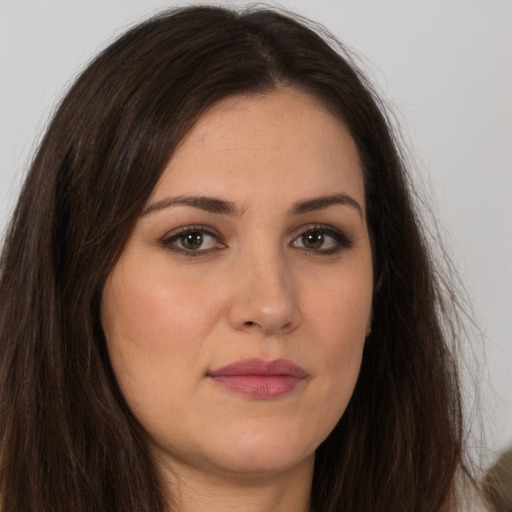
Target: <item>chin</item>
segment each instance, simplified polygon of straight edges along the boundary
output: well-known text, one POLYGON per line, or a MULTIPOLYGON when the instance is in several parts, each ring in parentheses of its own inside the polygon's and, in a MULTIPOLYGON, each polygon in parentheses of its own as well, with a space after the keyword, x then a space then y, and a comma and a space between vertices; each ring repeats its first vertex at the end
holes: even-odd
POLYGON ((308 453, 295 454, 275 452, 268 452, 261 450, 257 453, 249 452, 245 451, 237 453, 232 453, 219 458, 213 465, 218 473, 227 475, 231 478, 262 478, 276 475, 293 470, 300 467, 311 464, 313 467, 314 456, 314 452, 308 453))
POLYGON ((233 434, 214 444, 215 450, 210 456, 210 461, 220 469, 232 475, 246 476, 267 475, 277 474, 305 464, 313 464, 315 450, 323 439, 313 439, 302 436, 299 427, 293 431, 285 430, 268 429, 264 428, 247 430, 233 434))

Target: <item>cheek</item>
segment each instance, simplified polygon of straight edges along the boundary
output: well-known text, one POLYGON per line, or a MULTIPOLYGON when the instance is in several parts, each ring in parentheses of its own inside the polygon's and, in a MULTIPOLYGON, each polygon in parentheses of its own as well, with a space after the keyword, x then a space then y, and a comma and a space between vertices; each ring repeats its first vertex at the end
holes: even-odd
MULTIPOLYGON (((133 275, 123 271, 124 266, 121 262, 114 271, 105 285, 102 298, 102 323, 109 347, 116 345, 134 345, 139 348, 145 359, 153 356, 157 359, 170 352, 179 351, 183 354, 199 345, 210 325, 214 320, 215 312, 211 306, 215 301, 208 295, 209 287, 205 286, 199 287, 190 282, 184 283, 178 276, 170 275, 168 269, 163 268, 161 272, 157 272, 153 269, 133 275)), ((139 268, 146 268, 141 264, 139 268)))
POLYGON ((315 283, 306 283, 309 293, 303 293, 303 309, 308 318, 306 323, 316 331, 329 351, 350 352, 352 346, 361 344, 364 340, 370 321, 372 303, 373 287, 372 269, 369 261, 364 261, 341 271, 335 269, 330 275, 326 275, 316 279, 316 287, 311 285, 315 283))
MULTIPOLYGON (((111 363, 119 385, 128 404, 136 416, 144 423, 146 419, 151 423, 165 417, 166 410, 174 405, 170 389, 178 396, 186 395, 203 369, 201 362, 201 345, 210 329, 214 312, 208 310, 211 301, 205 296, 205 290, 189 289, 179 285, 179 278, 169 279, 162 267, 159 272, 140 272, 136 274, 125 271, 126 266, 121 260, 109 278, 102 293, 101 318, 111 363)), ((138 269, 145 269, 142 264, 138 269)))
POLYGON ((307 310, 310 328, 309 334, 318 348, 312 353, 315 362, 314 366, 319 369, 318 382, 322 387, 321 395, 325 397, 322 406, 326 415, 331 417, 332 427, 337 422, 343 413, 353 392, 359 373, 366 334, 370 320, 372 296, 371 266, 360 272, 354 272, 332 277, 324 291, 309 300, 307 310))
POLYGON ((340 312, 334 311, 330 323, 326 320, 325 325, 319 326, 319 343, 322 343, 322 350, 318 349, 318 362, 317 367, 325 376, 325 394, 335 401, 339 400, 342 407, 346 406, 354 388, 360 368, 365 338, 365 328, 367 316, 361 317, 359 322, 354 321, 354 317, 346 318, 348 311, 340 312))

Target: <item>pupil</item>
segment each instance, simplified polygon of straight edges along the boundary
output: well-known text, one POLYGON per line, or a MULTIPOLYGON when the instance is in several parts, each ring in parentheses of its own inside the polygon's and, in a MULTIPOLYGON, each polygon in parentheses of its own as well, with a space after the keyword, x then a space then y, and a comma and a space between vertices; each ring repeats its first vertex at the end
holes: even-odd
POLYGON ((199 232, 193 232, 186 234, 183 238, 183 246, 188 249, 198 249, 202 244, 203 238, 201 233, 199 232))
POLYGON ((318 232, 310 232, 303 234, 302 238, 304 246, 308 248, 314 249, 318 249, 322 247, 324 241, 324 237, 322 233, 318 232))

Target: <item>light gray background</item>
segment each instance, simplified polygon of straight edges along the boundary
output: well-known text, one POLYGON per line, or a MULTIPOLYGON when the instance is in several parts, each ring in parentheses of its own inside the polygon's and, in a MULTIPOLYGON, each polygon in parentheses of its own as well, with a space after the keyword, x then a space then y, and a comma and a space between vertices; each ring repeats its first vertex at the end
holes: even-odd
MULTIPOLYGON (((393 109, 407 138, 423 180, 432 185, 431 198, 443 229, 446 246, 459 271, 476 313, 476 320, 484 331, 488 378, 483 374, 484 420, 488 433, 488 445, 493 450, 500 450, 512 444, 512 170, 512 0, 282 0, 281 5, 323 23, 340 39, 358 52, 364 65, 393 109)), ((178 3, 164 0, 54 0, 0 0, 0 237, 3 233, 16 199, 23 173, 51 111, 78 70, 116 35, 137 21, 160 9, 178 3)), ((243 5, 249 2, 239 1, 230 5, 243 5)))

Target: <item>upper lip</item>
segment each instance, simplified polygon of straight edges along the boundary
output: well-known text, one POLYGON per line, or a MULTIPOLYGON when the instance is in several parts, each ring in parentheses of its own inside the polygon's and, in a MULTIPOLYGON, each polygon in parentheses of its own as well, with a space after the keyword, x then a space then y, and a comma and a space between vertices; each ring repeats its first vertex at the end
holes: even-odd
POLYGON ((299 366, 289 360, 281 358, 269 361, 255 358, 244 359, 234 362, 222 367, 208 372, 208 375, 212 377, 221 376, 249 375, 270 376, 291 376, 299 378, 303 378, 307 377, 306 371, 299 366))

